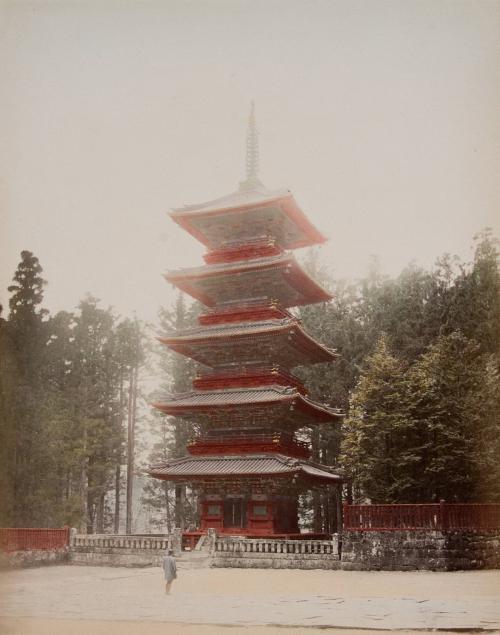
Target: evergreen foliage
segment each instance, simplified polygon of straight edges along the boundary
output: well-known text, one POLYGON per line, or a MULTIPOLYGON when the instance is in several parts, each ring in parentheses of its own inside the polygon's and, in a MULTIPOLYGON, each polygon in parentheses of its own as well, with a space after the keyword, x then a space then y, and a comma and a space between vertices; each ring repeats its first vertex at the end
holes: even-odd
POLYGON ((119 323, 111 310, 100 309, 97 299, 89 297, 81 302, 76 313, 61 312, 52 317, 42 308, 44 280, 38 259, 30 252, 24 251, 11 287, 9 320, 0 320, 0 342, 2 354, 0 368, 0 448, 2 463, 0 470, 0 524, 15 526, 60 526, 65 523, 92 531, 103 531, 110 523, 109 493, 115 488, 120 496, 121 480, 114 481, 115 468, 125 462, 124 449, 125 432, 123 422, 127 408, 123 393, 129 382, 130 369, 140 367, 144 358, 141 326, 127 319, 119 323))
MULTIPOLYGON (((325 426, 312 436, 314 460, 333 466, 348 478, 355 500, 379 502, 500 501, 500 281, 497 242, 488 229, 476 236, 472 263, 463 263, 447 254, 439 259, 431 272, 411 264, 395 279, 383 276, 375 259, 366 278, 354 283, 333 279, 320 265, 316 252, 311 251, 305 264, 313 276, 334 292, 332 303, 304 307, 297 311, 307 331, 325 345, 338 350, 340 357, 334 364, 297 369, 314 399, 345 410, 343 425, 325 426)), ((84 299, 74 313, 62 311, 52 316, 43 308, 44 281, 42 267, 32 252, 23 251, 9 291, 9 316, 0 313, 0 524, 7 526, 58 526, 67 523, 89 531, 120 530, 123 516, 124 480, 130 444, 126 445, 131 430, 134 442, 137 403, 141 396, 138 376, 148 357, 143 329, 138 320, 120 319, 91 296, 84 299)), ((142 499, 153 511, 157 528, 196 525, 196 501, 193 492, 151 478, 142 499)), ((192 422, 151 412, 151 464, 182 456, 197 430, 192 422)), ((163 394, 190 390, 196 364, 157 345, 163 394)), ((199 309, 196 304, 187 305, 180 294, 171 310, 160 311, 161 329, 169 331, 192 327, 199 309)), ((320 531, 329 515, 326 499, 312 494, 313 527, 320 531)))
POLYGON ((500 453, 499 367, 500 363, 500 283, 497 242, 488 229, 475 237, 474 261, 467 266, 448 256, 441 257, 432 273, 409 267, 395 280, 385 280, 374 274, 361 284, 360 302, 350 308, 367 336, 366 364, 359 369, 360 376, 353 385, 348 414, 343 427, 341 462, 353 486, 355 499, 387 502, 474 501, 478 502, 499 501, 500 453), (370 339, 379 337, 383 331, 386 335, 371 354, 370 339))
MULTIPOLYGON (((142 501, 152 512, 152 522, 155 527, 169 530, 174 526, 186 528, 197 524, 197 505, 194 493, 182 486, 152 478, 145 487, 142 501)), ((182 457, 187 453, 186 446, 196 433, 195 424, 179 417, 169 417, 161 413, 156 412, 151 415, 150 422, 154 440, 149 458, 150 465, 160 464, 172 458, 182 457)), ((166 394, 175 394, 189 391, 195 374, 195 362, 162 346, 158 348, 159 366, 162 384, 151 400, 159 400, 166 394)), ((175 332, 195 326, 199 308, 195 302, 187 307, 183 293, 179 293, 171 310, 161 308, 159 314, 161 332, 175 332)))

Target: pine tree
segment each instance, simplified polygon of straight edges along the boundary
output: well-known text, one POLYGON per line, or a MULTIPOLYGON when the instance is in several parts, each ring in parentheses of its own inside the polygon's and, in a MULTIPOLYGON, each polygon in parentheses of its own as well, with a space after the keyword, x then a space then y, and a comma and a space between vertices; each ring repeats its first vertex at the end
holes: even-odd
POLYGON ((44 472, 46 448, 40 411, 40 407, 44 400, 42 374, 45 362, 45 352, 47 340, 47 332, 45 318, 47 311, 40 306, 43 300, 43 289, 46 283, 41 276, 42 268, 37 258, 30 251, 23 251, 13 279, 14 283, 7 288, 12 295, 9 300, 10 312, 8 330, 9 347, 12 355, 11 361, 15 369, 15 383, 10 384, 7 397, 8 409, 6 414, 15 432, 11 468, 13 491, 12 499, 13 503, 12 522, 19 526, 29 526, 34 523, 44 523, 44 503, 40 480, 44 472))
MULTIPOLYGON (((161 481, 151 480, 146 487, 143 500, 154 511, 157 523, 184 528, 196 523, 197 506, 194 492, 179 484, 172 485, 161 481)), ((196 433, 196 425, 181 417, 168 417, 162 414, 154 414, 152 427, 155 440, 149 459, 151 465, 173 458, 184 456, 187 452, 186 446, 196 433)), ((161 388, 151 400, 160 400, 167 393, 182 393, 190 390, 195 371, 195 362, 162 346, 158 351, 160 373, 163 380, 161 388)), ((179 294, 172 310, 160 309, 160 325, 163 332, 174 332, 194 326, 199 309, 197 304, 186 307, 184 296, 179 294)))
POLYGON ((125 453, 127 466, 126 475, 126 533, 132 533, 132 515, 133 485, 135 473, 137 406, 139 395, 139 371, 145 360, 144 338, 142 326, 138 320, 125 319, 117 326, 115 341, 115 357, 118 364, 119 404, 115 418, 115 438, 116 442, 115 451, 116 458, 115 475, 115 500, 114 521, 115 531, 118 531, 120 514, 120 499, 121 465, 125 453), (126 435, 124 428, 124 419, 125 411, 127 416, 127 424, 126 435), (124 440, 126 436, 127 442, 126 451, 124 454, 124 440), (125 387, 128 383, 127 393, 125 393, 125 387))
POLYGON ((498 367, 498 358, 494 355, 487 355, 482 358, 483 368, 478 394, 471 395, 472 399, 468 406, 469 411, 473 412, 475 416, 471 421, 473 425, 474 445, 473 454, 475 466, 474 483, 474 502, 500 502, 500 373, 498 367))
POLYGON ((16 424, 15 409, 17 390, 20 380, 15 348, 10 325, 7 321, 0 317, 0 526, 9 526, 15 523, 13 513, 14 506, 15 476, 16 424))
POLYGON ((412 450, 412 443, 408 442, 414 431, 407 412, 407 384, 405 376, 405 365, 391 354, 388 348, 386 337, 381 337, 377 343, 374 353, 367 359, 365 367, 351 399, 349 416, 345 421, 341 460, 347 475, 352 481, 356 500, 369 499, 372 503, 383 502, 408 502, 414 487, 413 466, 417 458, 412 450))
POLYGON ((480 486, 480 477, 498 474, 491 451, 499 445, 494 440, 500 431, 500 422, 498 418, 498 388, 496 382, 498 378, 492 357, 481 352, 481 346, 458 332, 438 338, 412 367, 408 375, 411 398, 410 417, 419 434, 418 488, 414 498, 419 501, 437 501, 442 499, 452 502, 464 502, 477 500, 478 495, 487 499, 488 482, 493 485, 488 478, 480 486))
MULTIPOLYGON (((152 510, 151 523, 157 530, 169 533, 173 532, 175 515, 175 488, 173 484, 167 481, 161 481, 157 479, 149 479, 144 488, 141 502, 152 510)), ((173 445, 173 427, 167 417, 158 412, 153 412, 150 417, 150 428, 154 441, 148 459, 149 465, 163 464, 171 458, 173 445)))
POLYGON ((71 382, 74 401, 74 418, 78 422, 81 447, 80 481, 79 490, 82 498, 88 533, 103 532, 106 521, 106 512, 105 503, 107 494, 114 484, 118 430, 116 424, 117 412, 119 408, 119 396, 120 368, 116 358, 115 318, 111 311, 99 308, 96 298, 88 297, 79 304, 79 314, 75 316, 74 339, 74 356, 72 362, 71 382))
POLYGON ((494 238, 490 229, 486 229, 474 237, 475 251, 472 265, 461 267, 461 272, 455 283, 450 303, 447 334, 456 331, 461 331, 467 338, 475 340, 480 344, 482 351, 500 355, 500 292, 499 241, 494 238))

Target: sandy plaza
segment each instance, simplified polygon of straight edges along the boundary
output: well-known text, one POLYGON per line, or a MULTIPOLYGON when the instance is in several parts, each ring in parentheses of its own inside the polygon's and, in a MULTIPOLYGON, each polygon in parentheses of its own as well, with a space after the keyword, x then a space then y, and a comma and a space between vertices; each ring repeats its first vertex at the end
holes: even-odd
POLYGON ((4 572, 0 573, 0 632, 4 635, 87 633, 94 635, 119 633, 123 635, 169 633, 212 635, 216 633, 301 633, 329 629, 339 632, 394 630, 398 631, 445 630, 481 630, 493 632, 500 629, 500 571, 488 571, 439 573, 431 572, 378 572, 216 569, 180 570, 171 595, 166 598, 160 568, 139 569, 102 567, 55 566, 4 572))

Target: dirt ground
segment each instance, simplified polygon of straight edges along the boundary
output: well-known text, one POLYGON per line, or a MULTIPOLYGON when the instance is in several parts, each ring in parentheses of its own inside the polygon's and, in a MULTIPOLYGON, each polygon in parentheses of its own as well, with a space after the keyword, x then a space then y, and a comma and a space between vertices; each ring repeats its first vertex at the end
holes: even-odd
MULTIPOLYGON (((21 618, 17 619, 0 619, 0 635, 287 635, 313 635, 316 629, 289 626, 285 627, 249 626, 194 625, 174 623, 156 623, 108 621, 101 622, 21 618)), ((381 630, 323 628, 320 632, 335 635, 381 635, 381 630)), ((406 631, 397 631, 398 635, 422 635, 422 631, 406 631)), ((440 635, 456 635, 456 631, 440 631, 440 635)))
POLYGON ((255 635, 310 635, 318 630, 352 635, 391 630, 409 634, 424 630, 438 629, 442 632, 464 630, 500 631, 500 571, 435 573, 431 572, 375 572, 219 569, 181 570, 170 595, 165 597, 161 570, 157 568, 139 569, 100 567, 54 566, 0 573, 0 635, 134 635, 255 635))

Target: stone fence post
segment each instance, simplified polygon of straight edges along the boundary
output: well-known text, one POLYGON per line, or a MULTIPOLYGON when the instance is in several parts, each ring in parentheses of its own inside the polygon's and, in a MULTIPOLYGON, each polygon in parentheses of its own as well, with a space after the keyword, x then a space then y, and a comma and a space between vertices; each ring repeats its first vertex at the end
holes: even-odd
POLYGON ((216 529, 214 528, 208 528, 207 531, 207 540, 208 550, 211 555, 215 552, 215 545, 217 537, 216 529))
POLYGON ((76 528, 72 527, 69 532, 69 548, 73 547, 74 546, 77 533, 78 533, 76 528))
POLYGON ((182 529, 178 527, 175 527, 172 536, 172 549, 175 556, 179 556, 182 552, 182 529))

